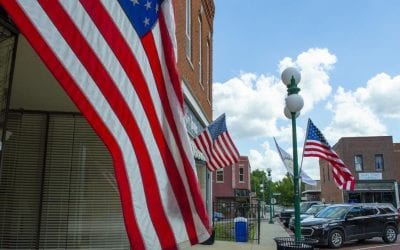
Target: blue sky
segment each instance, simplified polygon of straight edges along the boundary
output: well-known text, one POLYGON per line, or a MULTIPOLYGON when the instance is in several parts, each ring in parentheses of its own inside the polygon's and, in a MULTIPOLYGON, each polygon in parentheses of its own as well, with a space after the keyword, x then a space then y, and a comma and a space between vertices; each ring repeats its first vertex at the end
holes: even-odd
MULTIPOLYGON (((268 1, 263 0, 240 1, 236 0, 215 0, 214 41, 213 48, 214 118, 224 111, 227 115, 228 127, 241 153, 249 156, 253 169, 271 167, 275 173, 276 178, 283 177, 284 170, 273 144, 272 136, 276 137, 281 146, 291 153, 291 140, 290 121, 283 117, 285 87, 279 82, 281 71, 288 66, 296 66, 302 72, 301 94, 305 100, 305 106, 298 120, 299 145, 302 146, 307 120, 310 117, 332 145, 342 136, 392 135, 395 142, 400 142, 400 132, 398 128, 400 117, 400 25, 400 2, 393 0, 338 0, 332 1, 310 0, 295 1, 283 0, 268 1)), ((306 159, 303 166, 312 177, 319 178, 316 160, 306 159)))

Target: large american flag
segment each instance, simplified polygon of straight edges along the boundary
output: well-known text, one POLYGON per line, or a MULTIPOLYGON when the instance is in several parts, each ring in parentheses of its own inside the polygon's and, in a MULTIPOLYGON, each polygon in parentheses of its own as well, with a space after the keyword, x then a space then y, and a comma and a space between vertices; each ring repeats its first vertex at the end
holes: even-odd
POLYGON ((214 171, 233 164, 238 162, 240 155, 233 141, 230 136, 226 126, 225 114, 223 114, 215 120, 198 135, 194 139, 195 144, 198 149, 205 155, 206 159, 206 165, 210 171, 214 171))
POLYGON ((331 147, 320 131, 313 123, 310 118, 308 121, 308 126, 305 144, 303 152, 303 157, 318 157, 325 160, 331 164, 334 180, 336 184, 339 189, 350 190, 354 190, 354 177, 351 172, 337 154, 331 147))
POLYGON ((194 160, 184 122, 183 95, 176 67, 176 45, 174 12, 172 0, 159 1, 143 0, 64 0, 56 1, 38 0, 0 0, 1 4, 10 15, 20 30, 107 146, 113 158, 116 179, 118 183, 126 229, 133 249, 175 249, 182 243, 189 242, 195 244, 209 238, 209 221, 194 170, 194 160))

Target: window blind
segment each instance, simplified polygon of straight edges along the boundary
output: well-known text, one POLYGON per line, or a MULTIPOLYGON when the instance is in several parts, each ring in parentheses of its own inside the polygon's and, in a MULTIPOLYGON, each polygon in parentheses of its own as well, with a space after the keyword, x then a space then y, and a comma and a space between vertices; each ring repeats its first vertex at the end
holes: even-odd
POLYGON ((74 114, 36 114, 12 113, 7 130, 13 131, 13 136, 7 141, 1 186, 0 200, 8 203, 0 206, 2 224, 0 231, 0 248, 31 248, 52 249, 56 248, 71 249, 128 249, 129 245, 124 226, 119 195, 115 179, 111 157, 107 149, 82 116, 74 114), (14 136, 14 131, 18 131, 18 136, 14 136))

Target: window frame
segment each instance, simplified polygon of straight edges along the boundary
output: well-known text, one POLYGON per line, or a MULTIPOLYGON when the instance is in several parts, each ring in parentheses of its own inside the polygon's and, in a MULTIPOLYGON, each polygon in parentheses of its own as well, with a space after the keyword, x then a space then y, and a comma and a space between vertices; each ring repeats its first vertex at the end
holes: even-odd
POLYGON ((384 169, 384 159, 383 154, 375 154, 374 159, 375 172, 376 171, 383 171, 384 169), (382 167, 380 168, 376 167, 378 166, 377 161, 377 159, 381 159, 381 161, 382 167))
POLYGON ((239 168, 239 183, 244 183, 245 182, 244 179, 244 168, 245 167, 241 166, 239 168))
POLYGON ((357 155, 354 155, 354 168, 356 172, 362 172, 363 170, 363 155, 359 154, 355 154, 357 155), (361 160, 361 162, 357 162, 357 159, 361 160), (357 168, 357 166, 360 166, 360 169, 357 168))
POLYGON ((201 13, 198 17, 199 31, 199 50, 198 67, 198 81, 203 90, 204 89, 203 82, 202 83, 203 79, 202 74, 203 74, 202 61, 202 24, 201 13))
POLYGON ((191 26, 191 0, 186 0, 186 14, 185 27, 186 47, 186 56, 190 63, 191 63, 192 59, 192 52, 191 35, 191 31, 192 27, 191 26))
POLYGON ((215 171, 216 179, 216 183, 224 183, 224 169, 218 169, 215 171), (217 177, 222 176, 222 180, 218 180, 220 179, 217 177))

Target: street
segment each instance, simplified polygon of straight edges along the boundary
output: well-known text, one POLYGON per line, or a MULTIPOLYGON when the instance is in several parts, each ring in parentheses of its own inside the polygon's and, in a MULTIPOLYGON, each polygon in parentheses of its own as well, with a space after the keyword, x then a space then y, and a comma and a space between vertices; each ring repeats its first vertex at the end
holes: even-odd
MULTIPOLYGON (((375 249, 379 250, 400 249, 400 238, 399 236, 395 244, 385 244, 382 240, 382 238, 380 238, 376 237, 365 241, 366 242, 360 243, 356 241, 352 241, 345 243, 341 249, 347 249, 345 250, 355 249, 360 250, 375 249)), ((326 248, 322 248, 320 249, 324 249, 326 248)))

